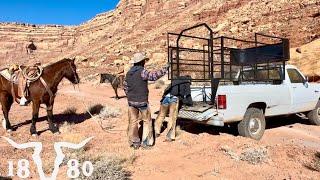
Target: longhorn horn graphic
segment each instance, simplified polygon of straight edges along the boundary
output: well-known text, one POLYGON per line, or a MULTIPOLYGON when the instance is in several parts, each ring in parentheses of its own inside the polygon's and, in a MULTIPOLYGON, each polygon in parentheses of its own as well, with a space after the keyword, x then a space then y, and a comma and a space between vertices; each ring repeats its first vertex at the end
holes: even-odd
POLYGON ((34 148, 34 152, 32 156, 32 158, 37 167, 38 172, 41 180, 47 179, 43 171, 42 161, 40 156, 43 147, 41 142, 30 142, 22 144, 19 144, 10 139, 6 137, 2 136, 3 140, 4 139, 11 145, 15 148, 17 149, 21 149, 34 148))
POLYGON ((78 144, 71 143, 65 142, 58 142, 54 144, 54 147, 56 154, 53 173, 52 173, 51 177, 46 177, 44 172, 43 170, 42 161, 40 156, 43 147, 41 142, 30 142, 22 144, 19 144, 8 138, 2 136, 2 138, 6 140, 12 146, 17 149, 21 149, 34 148, 34 152, 32 156, 33 160, 37 167, 38 173, 41 180, 56 180, 59 170, 59 168, 62 163, 65 156, 62 151, 62 147, 64 147, 72 149, 80 149, 86 145, 89 141, 93 139, 93 137, 88 138, 80 143, 78 144))
POLYGON ((95 137, 91 137, 86 139, 85 140, 78 144, 71 143, 65 142, 57 142, 54 144, 54 148, 57 156, 56 157, 54 165, 54 170, 52 174, 52 177, 57 177, 59 169, 59 167, 63 161, 63 160, 65 157, 64 153, 62 151, 62 147, 73 149, 80 149, 84 147, 88 142, 94 138, 95 137))

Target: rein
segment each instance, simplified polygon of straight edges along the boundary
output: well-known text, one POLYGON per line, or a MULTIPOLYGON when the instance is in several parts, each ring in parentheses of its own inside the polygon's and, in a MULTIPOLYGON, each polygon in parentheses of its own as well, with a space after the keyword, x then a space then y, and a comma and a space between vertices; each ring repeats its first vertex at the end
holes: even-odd
MULTIPOLYGON (((100 127, 103 131, 105 131, 109 133, 114 133, 111 131, 126 131, 124 130, 113 130, 103 127, 102 119, 98 116, 94 116, 90 111, 90 108, 86 105, 88 104, 85 104, 84 100, 81 100, 81 103, 85 106, 86 112, 92 117, 90 118, 97 119, 97 122, 100 127)), ((77 79, 76 73, 72 67, 70 63, 69 62, 70 68, 71 68, 74 75, 75 79, 77 79)), ((77 90, 80 94, 80 91, 81 93, 79 83, 77 80, 78 84, 77 83, 78 87, 77 90)), ((73 84, 74 89, 76 92, 76 88, 74 87, 77 87, 73 84)), ((117 78, 118 77, 114 78, 117 79, 117 78)))

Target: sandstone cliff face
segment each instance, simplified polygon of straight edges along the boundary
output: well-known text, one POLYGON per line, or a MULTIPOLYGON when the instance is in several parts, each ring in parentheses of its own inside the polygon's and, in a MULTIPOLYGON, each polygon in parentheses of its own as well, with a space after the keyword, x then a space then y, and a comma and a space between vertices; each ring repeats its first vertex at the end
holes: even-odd
MULTIPOLYGON (((88 66, 93 66, 95 70, 104 71, 105 65, 116 59, 120 59, 124 56, 130 56, 137 51, 146 51, 157 64, 166 61, 166 32, 178 32, 183 29, 201 22, 207 23, 213 28, 217 35, 225 35, 243 38, 251 38, 254 32, 261 32, 290 38, 292 47, 297 47, 310 42, 320 37, 320 0, 182 0, 121 0, 116 9, 112 11, 100 14, 91 20, 80 25, 67 27, 61 26, 41 26, 21 24, 0 24, 0 57, 2 65, 12 62, 24 62, 38 60, 46 62, 69 56, 83 56, 89 60, 88 66), (32 39, 38 49, 31 56, 26 53, 26 47, 32 39)), ((296 63, 301 66, 305 65, 296 63)))

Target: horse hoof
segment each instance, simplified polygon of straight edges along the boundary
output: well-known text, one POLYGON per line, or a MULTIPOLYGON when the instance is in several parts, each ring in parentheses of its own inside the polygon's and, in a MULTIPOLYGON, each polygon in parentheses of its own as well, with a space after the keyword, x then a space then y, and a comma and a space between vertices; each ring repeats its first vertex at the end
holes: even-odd
POLYGON ((61 134, 59 130, 55 131, 51 131, 53 135, 54 134, 61 134))
POLYGON ((49 128, 50 130, 53 134, 60 133, 58 127, 54 126, 53 126, 49 128))
POLYGON ((12 129, 8 129, 7 132, 7 133, 11 133, 12 131, 12 129))
POLYGON ((33 137, 37 137, 39 135, 37 134, 32 134, 33 137))

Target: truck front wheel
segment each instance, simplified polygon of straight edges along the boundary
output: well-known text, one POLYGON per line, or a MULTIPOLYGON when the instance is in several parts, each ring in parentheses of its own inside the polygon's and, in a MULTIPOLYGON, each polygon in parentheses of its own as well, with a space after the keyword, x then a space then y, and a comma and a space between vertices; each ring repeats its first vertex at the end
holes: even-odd
POLYGON ((317 125, 320 126, 320 101, 319 101, 315 109, 311 111, 307 114, 309 120, 313 125, 317 125))
POLYGON ((245 114, 244 118, 238 125, 238 129, 239 135, 246 137, 248 137, 256 140, 260 140, 262 137, 264 133, 266 124, 264 115, 262 110, 257 108, 248 108, 245 114))

